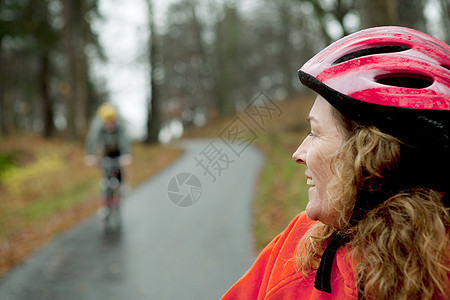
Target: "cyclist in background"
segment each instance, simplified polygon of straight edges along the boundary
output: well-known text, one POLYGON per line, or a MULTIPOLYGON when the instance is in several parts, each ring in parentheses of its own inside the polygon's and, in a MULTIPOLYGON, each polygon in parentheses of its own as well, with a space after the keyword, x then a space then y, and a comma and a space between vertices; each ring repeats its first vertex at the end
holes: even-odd
POLYGON ((132 162, 132 157, 130 153, 130 143, 128 138, 123 120, 120 117, 117 110, 112 104, 104 103, 98 109, 95 117, 91 123, 87 137, 85 150, 86 154, 84 160, 87 165, 92 166, 99 165, 100 160, 107 157, 118 160, 117 179, 121 185, 121 191, 126 190, 126 186, 122 185, 123 173, 120 167, 124 167, 130 165, 132 162), (100 151, 99 155, 95 155, 100 151))
POLYGON ((130 153, 130 145, 124 124, 118 113, 117 109, 112 105, 108 103, 104 103, 98 109, 95 117, 91 123, 87 137, 86 148, 85 163, 90 166, 100 165, 103 171, 102 186, 105 192, 104 205, 99 209, 98 214, 103 219, 105 233, 109 233, 111 229, 120 230, 120 219, 118 207, 120 196, 124 190, 122 171, 122 167, 127 166, 132 163, 132 157, 130 153))
MULTIPOLYGON (((117 109, 113 105, 108 103, 104 103, 98 108, 96 116, 91 123, 87 137, 86 146, 86 153, 85 160, 86 164, 92 166, 98 164, 98 159, 96 152, 100 149, 102 157, 118 158, 121 166, 126 166, 132 163, 132 157, 130 153, 130 143, 126 133, 125 127, 123 122, 119 116, 117 109)), ((121 180, 121 175, 119 175, 119 180, 121 180)))

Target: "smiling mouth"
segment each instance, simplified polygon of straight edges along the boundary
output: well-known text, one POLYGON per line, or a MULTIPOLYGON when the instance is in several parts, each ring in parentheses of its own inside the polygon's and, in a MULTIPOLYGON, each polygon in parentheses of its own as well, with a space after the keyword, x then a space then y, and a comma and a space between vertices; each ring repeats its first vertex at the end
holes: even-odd
POLYGON ((314 180, 310 178, 307 178, 307 185, 311 186, 315 186, 314 180))

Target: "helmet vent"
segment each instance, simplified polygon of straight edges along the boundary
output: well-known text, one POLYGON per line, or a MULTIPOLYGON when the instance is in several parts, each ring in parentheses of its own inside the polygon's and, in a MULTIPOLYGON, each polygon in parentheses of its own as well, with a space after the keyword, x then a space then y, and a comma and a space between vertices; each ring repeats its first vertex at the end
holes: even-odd
POLYGON ((445 68, 448 70, 450 70, 450 66, 444 65, 441 66, 445 68))
POLYGON ((384 85, 400 87, 416 89, 422 89, 430 86, 433 84, 433 80, 431 77, 421 76, 406 74, 391 74, 385 77, 377 77, 376 82, 384 85))
POLYGON ((388 53, 392 53, 404 51, 411 49, 412 48, 408 46, 398 45, 390 45, 388 46, 378 46, 360 50, 353 52, 347 54, 339 58, 335 61, 334 60, 333 65, 348 61, 356 58, 377 54, 388 53))

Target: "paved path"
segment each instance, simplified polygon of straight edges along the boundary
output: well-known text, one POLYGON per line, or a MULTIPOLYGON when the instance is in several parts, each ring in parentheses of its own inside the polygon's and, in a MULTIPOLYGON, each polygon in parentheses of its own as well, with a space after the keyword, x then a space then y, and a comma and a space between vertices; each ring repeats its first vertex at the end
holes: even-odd
MULTIPOLYGON (((184 142, 187 152, 176 163, 132 192, 123 203, 123 231, 120 237, 108 237, 102 236, 98 218, 94 217, 60 236, 21 265, 5 276, 0 282, 0 299, 27 300, 49 299, 53 300, 108 299, 140 299, 201 300, 218 299, 248 268, 254 260, 251 250, 252 240, 250 231, 251 217, 250 209, 256 175, 263 162, 261 154, 253 148, 247 148, 239 157, 225 150, 226 146, 218 141, 198 140, 184 142), (201 184, 201 196, 195 205, 188 207, 180 207, 173 204, 168 198, 168 187, 172 177, 184 172, 195 175, 201 184), (228 155, 219 162, 228 162, 228 168, 215 174, 216 180, 199 166, 195 159, 206 158, 207 149, 213 149, 211 145, 228 155)), ((178 193, 189 193, 183 187, 178 193)))

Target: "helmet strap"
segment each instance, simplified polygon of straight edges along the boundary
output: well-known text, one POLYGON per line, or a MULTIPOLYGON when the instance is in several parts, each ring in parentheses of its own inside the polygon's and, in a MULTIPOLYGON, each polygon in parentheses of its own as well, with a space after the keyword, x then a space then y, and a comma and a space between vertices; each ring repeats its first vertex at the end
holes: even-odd
POLYGON ((340 246, 344 245, 347 241, 346 237, 342 235, 339 230, 333 237, 331 241, 326 248, 321 258, 320 265, 316 272, 315 277, 314 287, 318 290, 326 292, 331 294, 331 273, 334 260, 336 253, 340 246))

